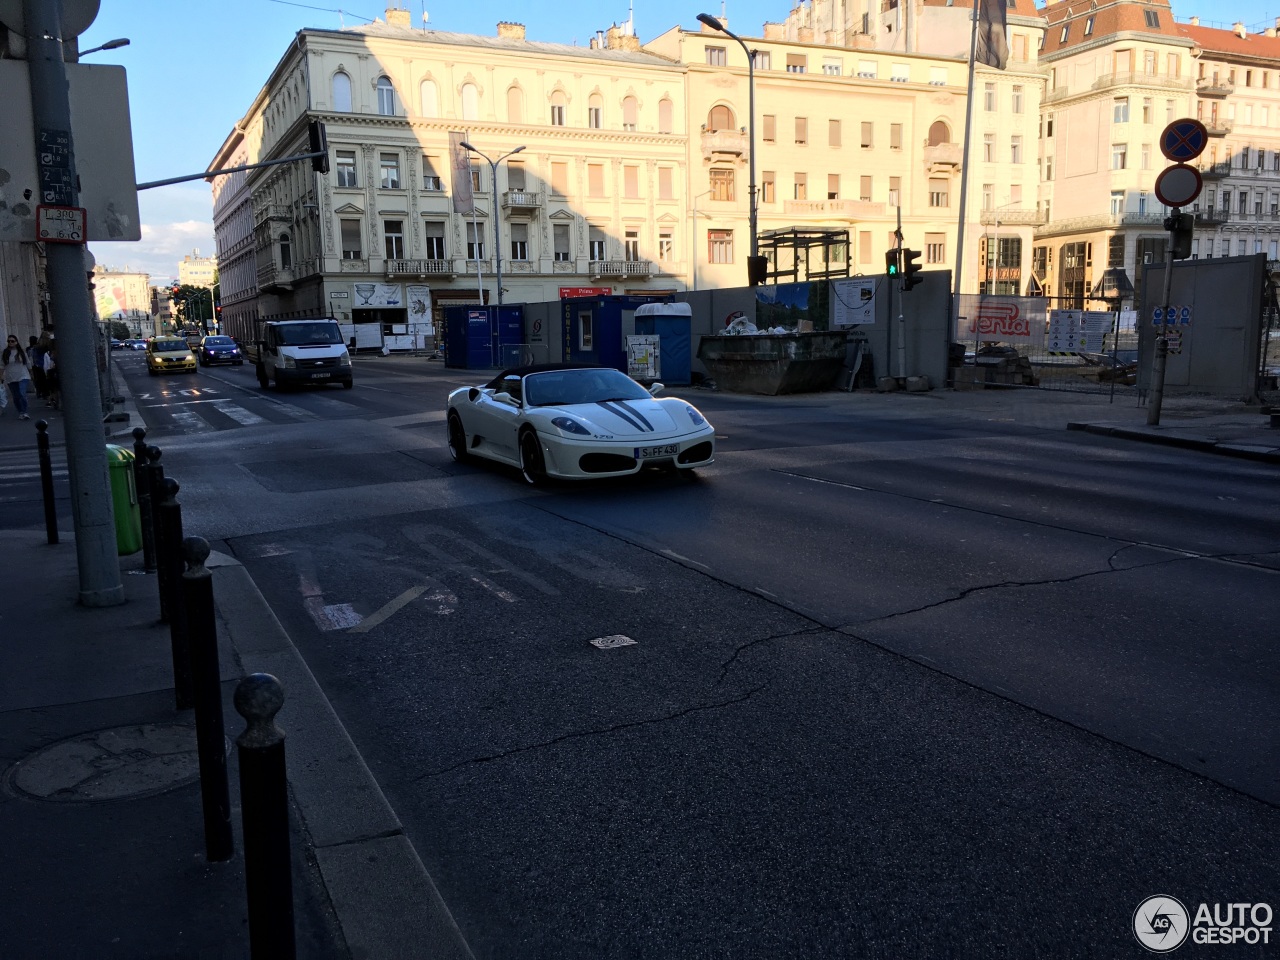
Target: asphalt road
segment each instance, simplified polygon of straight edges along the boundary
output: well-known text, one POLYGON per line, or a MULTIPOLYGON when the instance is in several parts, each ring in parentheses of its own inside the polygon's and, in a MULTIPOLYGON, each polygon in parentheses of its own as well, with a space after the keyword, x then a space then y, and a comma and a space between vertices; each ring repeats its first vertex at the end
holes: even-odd
MULTIPOLYGON (((442 396, 468 373, 375 362, 359 366, 357 389, 262 394, 247 367, 155 381, 152 436, 184 488, 186 530, 226 542, 252 573, 369 762, 477 957, 1141 957, 1132 914, 1146 896, 1280 905, 1280 652, 1280 498, 1274 468, 1040 427, 949 417, 940 403, 887 414, 848 395, 770 399, 690 392, 720 434, 718 461, 694 484, 663 476, 531 492, 504 469, 452 465, 443 444, 442 396)), ((1269 957, 1276 947, 1187 947, 1182 950, 1269 957)))

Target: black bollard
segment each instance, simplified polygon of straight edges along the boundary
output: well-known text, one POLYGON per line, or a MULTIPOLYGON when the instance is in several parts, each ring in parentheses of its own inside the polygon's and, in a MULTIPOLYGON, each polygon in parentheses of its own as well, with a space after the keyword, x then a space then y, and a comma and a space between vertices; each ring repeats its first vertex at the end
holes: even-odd
POLYGON ((160 462, 161 450, 152 444, 145 448, 147 463, 146 468, 149 474, 148 487, 152 517, 153 543, 156 555, 156 567, 160 614, 159 623, 167 623, 169 618, 166 578, 168 572, 161 569, 158 561, 162 539, 162 520, 159 509, 162 498, 162 488, 164 479, 164 469, 160 462))
POLYGON ((284 732, 273 722, 284 701, 284 689, 276 677, 258 672, 239 681, 234 696, 235 708, 248 724, 237 739, 240 776, 245 868, 251 955, 252 960, 294 960, 295 944, 284 732))
POLYGON ((174 673, 176 706, 180 710, 191 709, 194 704, 192 690, 191 659, 186 618, 181 585, 183 531, 180 505, 176 499, 180 488, 176 480, 165 477, 160 486, 159 522, 160 537, 157 546, 157 570, 161 588, 162 604, 168 615, 174 673))
POLYGON ((217 635, 211 572, 204 566, 210 552, 207 541, 199 537, 187 537, 181 542, 186 569, 182 576, 183 598, 190 651, 207 861, 224 861, 233 857, 233 847, 217 635))
POLYGON ((59 543, 51 461, 47 431, 48 423, 43 419, 36 422, 38 456, 48 545, 54 545, 59 543))
POLYGON ((134 439, 134 459, 133 463, 135 487, 137 493, 141 525, 141 532, 145 573, 152 573, 156 571, 154 516, 152 505, 148 448, 144 441, 146 433, 145 428, 137 427, 132 432, 134 439))

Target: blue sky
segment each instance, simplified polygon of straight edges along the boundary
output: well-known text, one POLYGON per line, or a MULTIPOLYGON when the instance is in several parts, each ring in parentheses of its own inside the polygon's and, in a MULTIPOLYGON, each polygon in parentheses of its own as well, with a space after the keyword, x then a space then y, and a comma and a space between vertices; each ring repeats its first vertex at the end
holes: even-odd
MULTIPOLYGON (((235 122, 242 117, 299 28, 354 26, 382 17, 388 3, 381 0, 309 0, 292 3, 262 0, 102 0, 98 17, 80 40, 84 50, 118 37, 129 37, 131 46, 90 55, 93 62, 122 64, 128 72, 137 181, 144 182, 204 171, 235 122)), ((145 190, 139 196, 144 238, 139 242, 91 245, 99 264, 151 273, 154 283, 176 276, 178 261, 197 248, 204 257, 214 253, 209 184, 197 182, 145 190)), ((587 44, 594 32, 628 19, 628 0, 560 0, 523 5, 507 0, 475 0, 437 4, 421 0, 389 0, 409 10, 417 27, 425 6, 429 29, 493 35, 500 19, 524 22, 530 40, 587 44)), ((783 20, 793 4, 790 0, 670 0, 632 0, 638 37, 645 42, 675 25, 695 29, 697 12, 726 13, 731 27, 743 36, 759 36, 763 22, 783 20)), ((1204 25, 1227 26, 1236 19, 1258 29, 1274 22, 1280 1, 1250 0, 1228 7, 1202 0, 1174 1, 1174 13, 1180 19, 1199 14, 1204 25)))

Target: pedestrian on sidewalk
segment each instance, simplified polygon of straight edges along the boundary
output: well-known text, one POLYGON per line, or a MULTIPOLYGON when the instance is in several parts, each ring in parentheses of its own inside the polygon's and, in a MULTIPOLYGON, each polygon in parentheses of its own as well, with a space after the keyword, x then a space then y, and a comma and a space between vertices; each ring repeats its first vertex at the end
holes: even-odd
POLYGON ((6 347, 0 355, 3 365, 3 383, 9 390, 20 420, 30 420, 26 394, 27 386, 31 379, 31 374, 26 353, 20 345, 17 336, 9 335, 6 347))
POLYGON ((32 335, 29 339, 29 344, 27 349, 29 365, 32 375, 32 381, 37 399, 44 400, 48 394, 43 364, 44 355, 46 347, 36 336, 32 335))
POLYGON ((44 338, 46 346, 42 364, 44 372, 47 395, 46 404, 49 408, 56 410, 60 408, 60 375, 57 368, 57 355, 56 342, 52 334, 47 331, 44 338))

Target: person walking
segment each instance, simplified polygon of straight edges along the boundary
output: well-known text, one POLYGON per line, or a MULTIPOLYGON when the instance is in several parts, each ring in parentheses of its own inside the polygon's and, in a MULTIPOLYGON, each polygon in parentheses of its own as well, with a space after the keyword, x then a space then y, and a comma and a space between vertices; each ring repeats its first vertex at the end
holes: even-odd
POLYGON ((27 350, 28 358, 28 365, 31 371, 34 390, 37 398, 42 400, 46 399, 48 394, 45 379, 43 360, 45 351, 45 347, 35 335, 29 337, 29 342, 27 350))
POLYGON ((0 357, 3 363, 3 384, 8 388, 20 420, 29 420, 26 390, 31 378, 27 355, 20 345, 17 337, 10 335, 7 339, 7 344, 0 357))

